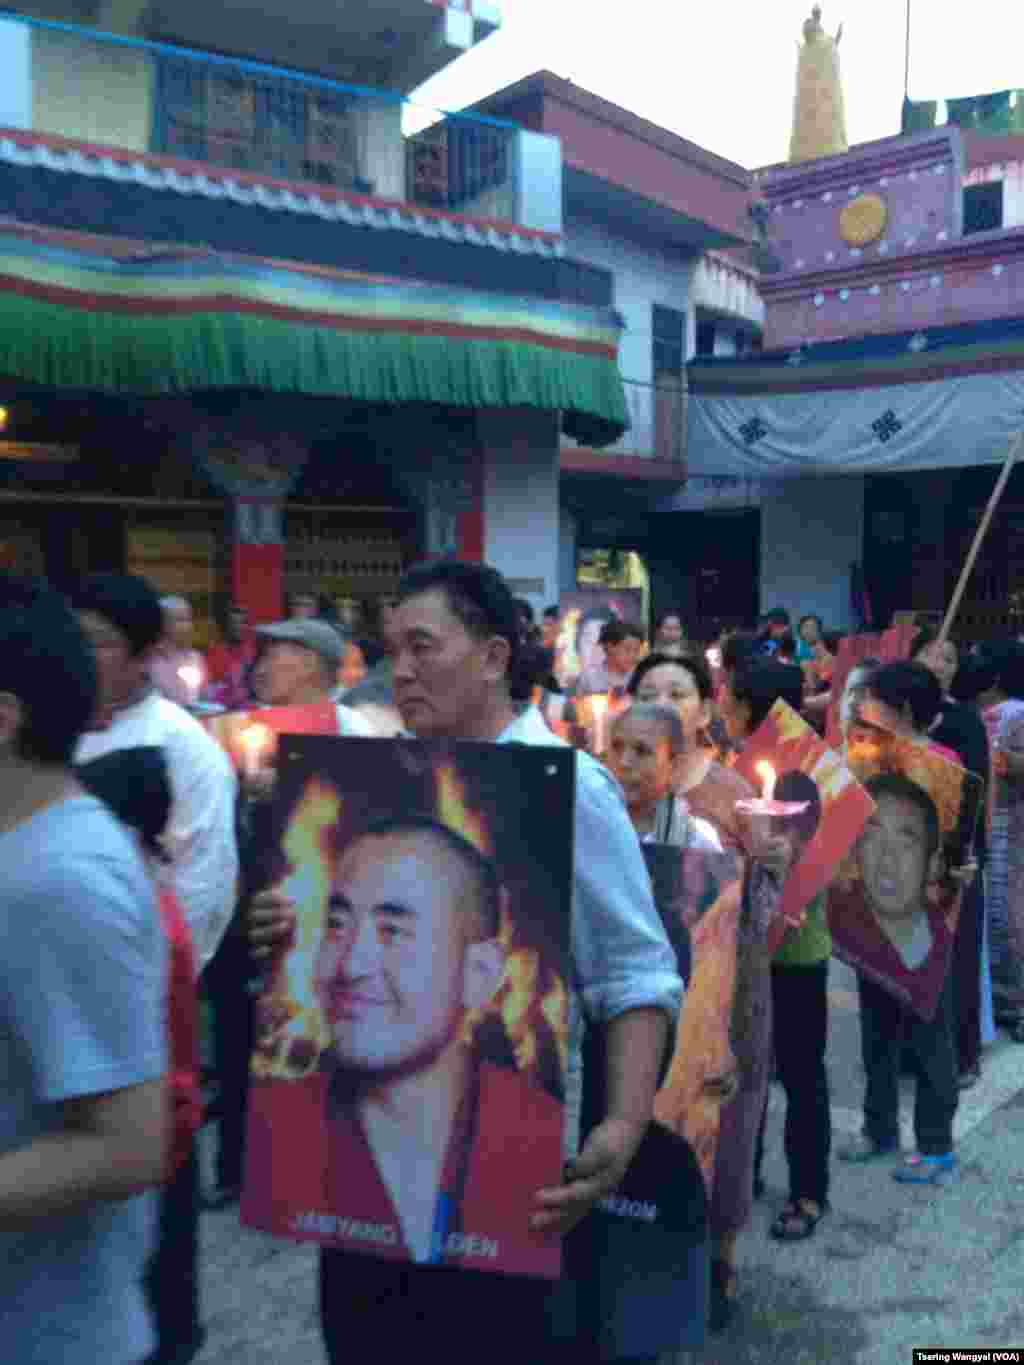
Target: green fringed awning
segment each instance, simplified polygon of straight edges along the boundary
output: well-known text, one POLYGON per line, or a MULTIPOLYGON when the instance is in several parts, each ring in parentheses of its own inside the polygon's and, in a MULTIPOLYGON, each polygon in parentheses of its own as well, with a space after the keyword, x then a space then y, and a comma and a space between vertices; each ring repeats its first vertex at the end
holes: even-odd
POLYGON ((124 243, 47 231, 0 232, 0 376, 45 387, 148 396, 237 387, 392 403, 426 402, 477 408, 530 407, 561 412, 566 433, 589 446, 610 445, 629 427, 617 363, 619 322, 613 311, 358 275, 189 250, 127 251, 124 243))

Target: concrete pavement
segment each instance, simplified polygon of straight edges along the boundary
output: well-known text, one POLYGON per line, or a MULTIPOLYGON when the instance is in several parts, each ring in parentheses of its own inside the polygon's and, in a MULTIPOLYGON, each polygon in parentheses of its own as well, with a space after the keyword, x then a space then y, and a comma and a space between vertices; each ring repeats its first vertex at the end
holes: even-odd
MULTIPOLYGON (((781 1147, 781 1094, 773 1087, 765 1168, 768 1190, 740 1241, 741 1311, 735 1324, 700 1356, 701 1365, 908 1365, 912 1346, 1024 1346, 1024 1048, 1001 1037, 985 1054, 982 1082, 962 1096, 956 1127, 963 1173, 960 1184, 940 1190, 901 1188, 888 1176, 892 1161, 864 1167, 833 1164, 832 1210, 808 1242, 782 1246, 767 1237, 767 1228, 786 1195, 786 1169, 781 1147)), ((317 1324, 315 1250, 276 1241, 239 1227, 237 1210, 204 1216, 202 1228, 204 1317, 210 1337, 196 1365, 324 1365, 317 1324)), ((836 1138, 859 1130, 862 1087, 856 995, 851 972, 833 962, 829 1056, 836 1138)), ((911 1086, 904 1093, 904 1138, 908 1147, 911 1086)))

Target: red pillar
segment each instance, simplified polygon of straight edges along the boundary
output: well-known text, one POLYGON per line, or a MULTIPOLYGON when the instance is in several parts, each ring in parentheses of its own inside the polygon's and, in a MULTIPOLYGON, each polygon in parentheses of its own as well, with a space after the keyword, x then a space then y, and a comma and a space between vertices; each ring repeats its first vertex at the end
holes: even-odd
POLYGON ((460 559, 475 562, 483 562, 485 556, 486 534, 485 501, 485 459, 483 450, 477 446, 467 458, 466 476, 468 500, 466 509, 459 512, 456 522, 457 555, 460 559))
POLYGON ((266 624, 280 620, 284 614, 284 548, 281 530, 280 504, 276 500, 241 498, 234 500, 233 535, 231 550, 231 588, 233 601, 246 610, 251 624, 266 624))

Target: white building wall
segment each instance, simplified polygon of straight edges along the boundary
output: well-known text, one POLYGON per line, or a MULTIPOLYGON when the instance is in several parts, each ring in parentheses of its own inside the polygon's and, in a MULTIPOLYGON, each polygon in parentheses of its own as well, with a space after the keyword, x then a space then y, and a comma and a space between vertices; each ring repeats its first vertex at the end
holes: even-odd
POLYGON ((850 608, 850 566, 862 560, 864 525, 864 476, 784 480, 761 485, 760 603, 762 612, 780 605, 790 610, 795 620, 802 614, 815 613, 821 616, 827 629, 843 629, 852 627, 850 608))
POLYGON ((32 127, 31 36, 28 26, 15 20, 0 19, 0 126, 29 131, 32 127))
MULTIPOLYGON (((611 271, 614 277, 614 306, 626 322, 619 349, 619 367, 626 384, 626 398, 630 409, 631 429, 618 444, 604 448, 608 454, 653 455, 655 446, 652 377, 652 306, 656 304, 681 311, 688 320, 691 310, 691 282, 698 257, 678 250, 645 246, 628 240, 592 220, 570 215, 565 222, 566 252, 570 259, 577 259, 611 271)), ((684 344, 688 345, 690 328, 684 324, 684 344)), ((573 444, 569 438, 563 438, 565 444, 573 444)))
POLYGON ((559 548, 560 520, 559 505, 558 420, 555 414, 528 409, 480 412, 477 427, 484 451, 485 475, 484 485, 485 559, 509 579, 517 595, 528 598, 538 615, 559 596, 559 548))

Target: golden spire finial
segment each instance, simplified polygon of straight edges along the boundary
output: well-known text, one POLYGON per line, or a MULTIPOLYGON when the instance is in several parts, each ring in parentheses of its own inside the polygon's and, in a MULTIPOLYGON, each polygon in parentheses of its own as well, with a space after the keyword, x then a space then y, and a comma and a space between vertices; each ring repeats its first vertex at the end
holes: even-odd
POLYGON ((848 149, 838 49, 842 34, 842 24, 834 37, 828 36, 821 24, 822 9, 816 3, 803 26, 804 42, 799 51, 793 126, 789 156, 789 162, 801 162, 839 153, 848 149))

